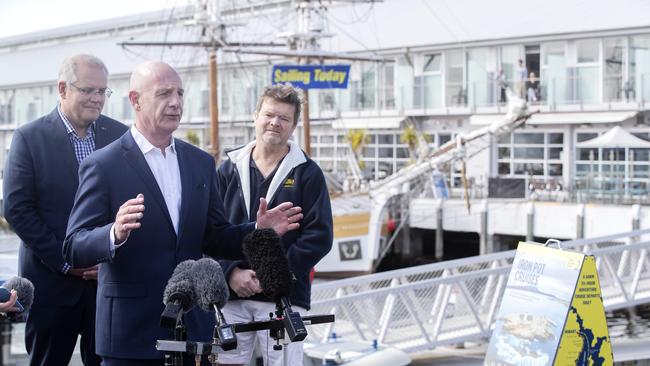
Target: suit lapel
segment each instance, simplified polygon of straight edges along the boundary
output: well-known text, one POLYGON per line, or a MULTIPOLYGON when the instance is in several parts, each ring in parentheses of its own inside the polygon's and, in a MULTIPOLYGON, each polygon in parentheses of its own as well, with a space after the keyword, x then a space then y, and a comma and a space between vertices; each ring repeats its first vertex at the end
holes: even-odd
POLYGON ((193 182, 191 168, 191 163, 188 149, 183 144, 176 140, 175 148, 176 147, 178 161, 181 180, 181 187, 182 191, 180 215, 179 220, 179 225, 177 247, 182 236, 185 224, 189 214, 190 202, 193 186, 193 182))
POLYGON ((151 198, 153 199, 163 212, 167 222, 170 225, 171 231, 175 233, 171 219, 163 195, 155 178, 144 156, 134 140, 131 133, 128 130, 120 139, 122 147, 124 148, 124 155, 125 159, 133 168, 143 182, 149 194, 145 194, 145 204, 152 201, 151 198))
POLYGON ((62 150, 61 158, 64 160, 64 164, 68 169, 69 174, 71 174, 76 185, 78 185, 78 171, 79 165, 72 144, 68 135, 64 124, 56 108, 52 112, 48 117, 47 122, 51 131, 51 141, 55 149, 52 151, 62 150))
POLYGON ((110 143, 109 134, 106 126, 104 122, 103 116, 100 116, 95 123, 95 148, 96 150, 104 147, 110 143))

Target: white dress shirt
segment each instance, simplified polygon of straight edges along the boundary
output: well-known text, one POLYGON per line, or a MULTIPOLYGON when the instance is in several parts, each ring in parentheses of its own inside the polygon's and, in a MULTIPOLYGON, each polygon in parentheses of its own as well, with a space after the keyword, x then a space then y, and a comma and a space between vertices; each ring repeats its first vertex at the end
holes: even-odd
MULTIPOLYGON (((170 145, 166 147, 164 156, 161 150, 150 143, 137 129, 133 124, 130 131, 137 145, 142 152, 164 198, 175 232, 178 233, 182 191, 180 173, 174 140, 172 137, 170 145)), ((111 229, 110 237, 113 250, 123 245, 126 241, 118 245, 115 245, 114 233, 111 229)), ((145 196, 145 202, 153 198, 145 196)))

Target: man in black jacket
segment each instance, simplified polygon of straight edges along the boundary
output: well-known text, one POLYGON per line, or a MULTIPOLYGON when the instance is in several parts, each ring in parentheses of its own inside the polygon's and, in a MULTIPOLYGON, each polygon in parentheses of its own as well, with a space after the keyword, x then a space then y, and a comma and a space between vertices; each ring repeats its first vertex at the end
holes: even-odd
MULTIPOLYGON (((270 209, 282 202, 288 201, 302 208, 304 216, 299 229, 283 234, 282 241, 290 269, 297 279, 290 298, 294 310, 305 312, 310 308, 310 271, 330 250, 333 238, 331 206, 324 176, 319 166, 304 153, 295 142, 289 140, 297 125, 301 107, 301 98, 298 90, 288 85, 276 85, 265 89, 258 102, 254 118, 256 139, 248 144, 227 153, 228 159, 218 169, 218 187, 224 206, 228 208, 226 215, 231 223, 236 224, 255 221, 260 199, 265 197, 270 209)), ((220 260, 231 289, 231 299, 223 310, 228 322, 244 322, 268 320, 270 312, 275 311, 275 304, 263 296, 258 280, 243 257, 236 261, 220 260)), ((218 356, 220 364, 246 364, 250 360, 256 338, 262 348, 265 365, 283 365, 282 352, 272 350, 273 340, 268 339, 268 332, 262 331, 255 333, 238 333, 238 354, 223 354, 218 356)), ((302 343, 291 343, 288 349, 289 356, 286 365, 302 365, 302 343)))

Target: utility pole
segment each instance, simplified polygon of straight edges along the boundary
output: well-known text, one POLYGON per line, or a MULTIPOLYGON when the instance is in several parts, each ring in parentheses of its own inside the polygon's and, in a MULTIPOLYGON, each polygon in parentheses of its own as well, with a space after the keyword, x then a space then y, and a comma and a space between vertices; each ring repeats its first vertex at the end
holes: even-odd
POLYGON ((210 95, 209 93, 210 101, 209 105, 210 119, 210 142, 209 149, 217 164, 219 163, 220 159, 219 133, 219 127, 218 86, 218 80, 217 57, 216 49, 211 49, 209 55, 209 73, 210 95))

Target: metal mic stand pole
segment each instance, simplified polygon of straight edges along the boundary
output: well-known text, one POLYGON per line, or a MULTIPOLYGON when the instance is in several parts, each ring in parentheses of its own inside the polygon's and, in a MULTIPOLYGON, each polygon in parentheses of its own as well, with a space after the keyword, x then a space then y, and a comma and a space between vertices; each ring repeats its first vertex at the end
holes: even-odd
MULTIPOLYGON (((288 345, 290 341, 286 336, 286 332, 284 328, 280 327, 275 333, 274 338, 277 344, 272 347, 276 351, 282 349, 282 366, 288 366, 288 345), (279 344, 282 339, 282 345, 279 344)), ((275 315, 277 320, 281 319, 284 311, 284 307, 281 302, 276 303, 276 308, 275 315)), ((273 319, 273 313, 270 313, 271 319, 273 319)), ((274 332, 271 329, 270 332, 274 332)))
MULTIPOLYGON (((175 326, 174 332, 174 341, 186 341, 187 337, 186 330, 182 321, 175 326)), ((183 366, 183 353, 179 352, 173 352, 173 366, 183 366)))

